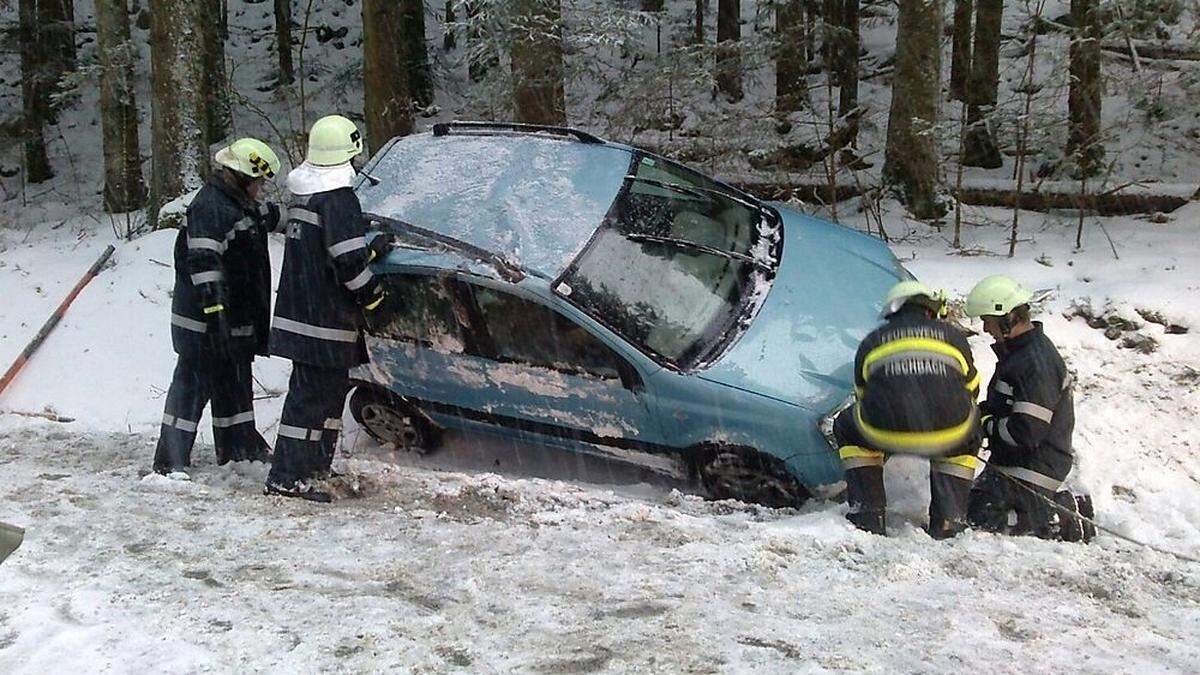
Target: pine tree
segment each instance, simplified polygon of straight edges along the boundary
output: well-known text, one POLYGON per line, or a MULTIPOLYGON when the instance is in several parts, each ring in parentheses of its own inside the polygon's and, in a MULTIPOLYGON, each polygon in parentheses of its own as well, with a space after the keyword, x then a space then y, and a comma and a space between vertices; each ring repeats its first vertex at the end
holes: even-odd
POLYGON ((967 85, 970 72, 972 56, 972 47, 971 43, 974 8, 973 0, 954 0, 954 21, 953 25, 951 66, 949 87, 951 98, 960 101, 965 101, 967 85))
POLYGON ((369 151, 373 153, 393 137, 409 135, 413 129, 413 119, 408 77, 409 73, 405 66, 402 51, 395 42, 395 36, 404 34, 404 8, 395 0, 364 0, 362 7, 363 33, 363 69, 364 109, 366 120, 366 135, 369 151))
POLYGON ((731 100, 740 100, 743 96, 740 45, 740 0, 719 0, 717 16, 717 37, 716 80, 717 90, 731 100))
POLYGON ((422 107, 432 105, 434 97, 434 88, 426 38, 425 9, 423 0, 401 0, 403 16, 404 31, 402 40, 398 41, 408 72, 410 93, 413 100, 422 107))
POLYGON ((939 120, 942 14, 939 0, 900 0, 900 7, 896 43, 896 65, 888 124, 883 175, 885 181, 899 188, 902 201, 915 216, 922 219, 936 219, 944 215, 946 206, 938 196, 938 165, 937 146, 934 132, 939 120))
POLYGON ((840 0, 840 25, 838 30, 836 68, 836 80, 839 86, 839 106, 838 113, 841 125, 839 144, 842 148, 857 145, 859 111, 858 103, 859 70, 858 65, 860 42, 859 19, 859 0, 840 0))
POLYGON ((279 72, 278 83, 286 86, 295 82, 295 72, 292 53, 291 20, 292 15, 291 6, 291 0, 274 0, 274 12, 277 54, 279 72))
POLYGON ((549 125, 565 125, 567 121, 565 99, 565 74, 561 9, 561 0, 513 0, 509 3, 511 15, 511 57, 516 117, 519 122, 549 125))
POLYGON ((775 57, 776 75, 775 82, 776 86, 775 105, 776 111, 780 113, 793 112, 801 109, 808 99, 805 78, 806 59, 803 48, 804 28, 804 9, 803 0, 779 0, 775 6, 776 32, 776 52, 775 57))
POLYGON ((1098 0, 1072 0, 1071 7, 1074 29, 1069 51, 1070 82, 1068 95, 1069 125, 1067 153, 1075 158, 1077 177, 1094 176, 1100 170, 1105 148, 1100 144, 1102 87, 1100 42, 1102 37, 1098 0))
POLYGON ((998 168, 1004 163, 985 116, 997 104, 999 75, 999 53, 1004 0, 978 0, 970 74, 965 94, 967 105, 967 128, 965 133, 962 163, 967 166, 998 168))
POLYGON ((31 183, 43 182, 54 176, 46 151, 44 128, 49 116, 49 87, 46 80, 48 70, 46 50, 47 44, 40 39, 36 0, 19 0, 19 37, 21 56, 21 72, 22 84, 24 152, 26 168, 26 180, 31 183))
POLYGON ((141 171, 138 138, 138 112, 136 104, 133 72, 137 51, 131 40, 127 4, 126 0, 95 0, 98 46, 100 66, 100 104, 105 172, 104 197, 104 210, 110 213, 123 213, 141 208, 146 202, 146 190, 141 171))
POLYGON ((170 222, 160 222, 159 211, 163 205, 201 186, 209 171, 209 156, 206 132, 208 128, 205 67, 204 29, 200 26, 207 14, 202 0, 150 0, 151 23, 150 34, 152 72, 152 164, 148 221, 152 228, 174 225, 170 222))
POLYGON ((201 0, 203 16, 200 25, 203 31, 205 89, 207 116, 206 139, 209 144, 218 143, 228 135, 231 124, 231 113, 225 59, 225 40, 222 29, 222 18, 224 14, 224 0, 201 0))

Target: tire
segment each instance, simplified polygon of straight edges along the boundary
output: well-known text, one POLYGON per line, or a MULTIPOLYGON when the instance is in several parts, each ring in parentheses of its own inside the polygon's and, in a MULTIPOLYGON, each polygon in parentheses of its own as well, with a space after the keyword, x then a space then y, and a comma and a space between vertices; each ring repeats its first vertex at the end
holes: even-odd
POLYGON ((701 482, 712 500, 732 499, 773 508, 798 507, 811 497, 810 493, 785 467, 782 461, 751 448, 731 447, 712 447, 701 450, 697 467, 701 482))
POLYGON ((396 448, 427 454, 441 445, 441 430, 416 407, 400 397, 377 388, 359 385, 350 397, 350 410, 353 417, 372 438, 381 444, 393 444, 396 448))

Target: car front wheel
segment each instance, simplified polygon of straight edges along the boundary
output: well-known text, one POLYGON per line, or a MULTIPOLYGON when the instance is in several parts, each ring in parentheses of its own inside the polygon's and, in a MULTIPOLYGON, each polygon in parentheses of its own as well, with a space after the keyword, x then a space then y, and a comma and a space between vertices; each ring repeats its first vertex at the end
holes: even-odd
POLYGON ((395 395, 369 387, 359 386, 350 398, 350 409, 353 417, 371 437, 381 444, 392 444, 397 448, 425 454, 440 446, 440 430, 414 406, 395 395))
POLYGON ((754 503, 773 508, 798 507, 810 497, 809 491, 788 472, 780 460, 749 448, 731 447, 716 447, 704 449, 698 466, 701 482, 712 499, 734 499, 749 503, 754 503))

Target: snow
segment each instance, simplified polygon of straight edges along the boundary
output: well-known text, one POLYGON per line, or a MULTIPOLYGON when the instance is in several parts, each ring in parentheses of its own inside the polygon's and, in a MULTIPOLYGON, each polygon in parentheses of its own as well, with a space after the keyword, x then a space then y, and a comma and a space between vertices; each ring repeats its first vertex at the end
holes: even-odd
MULTIPOLYGON (((599 459, 457 435, 443 452, 422 459, 377 448, 350 421, 338 466, 357 478, 365 495, 326 507, 262 497, 263 465, 214 466, 206 430, 196 450, 192 483, 147 475, 172 360, 166 331, 171 270, 151 261, 170 262, 171 232, 119 243, 115 263, 91 284, 0 403, 4 409, 39 410, 47 406, 78 420, 66 425, 0 414, 0 520, 28 528, 26 543, 1 569, 0 672, 40 672, 70 669, 180 672, 207 669, 505 671, 785 672, 843 670, 941 671, 971 667, 1002 671, 1191 671, 1200 657, 1200 572, 1195 565, 1103 535, 1089 547, 973 533, 935 544, 918 529, 927 500, 924 462, 901 457, 888 464, 891 538, 878 538, 851 530, 836 503, 814 502, 795 512, 693 498, 694 486, 626 471, 599 459)), ((1073 252, 1074 222, 1026 213, 1017 258, 950 255, 943 234, 887 213, 894 250, 920 278, 960 295, 985 273, 1010 272, 1032 287, 1055 289, 1042 317, 1077 376, 1079 471, 1074 481, 1092 492, 1102 524, 1171 550, 1200 555, 1200 501, 1193 461, 1198 444, 1200 337, 1141 322, 1160 345, 1154 355, 1123 348, 1083 321, 1061 315, 1077 300, 1156 311, 1188 326, 1200 325, 1194 304, 1200 273, 1193 264, 1200 212, 1193 204, 1163 226, 1132 219, 1088 219, 1085 251, 1073 252), (1122 257, 1116 261, 1097 226, 1103 223, 1122 257)), ((111 236, 101 227, 71 221, 0 232, 1 359, 13 356, 111 236)), ((1007 233, 995 226, 971 226, 963 233, 970 250, 1003 251, 1007 233)), ((284 389, 287 363, 260 359, 255 370, 269 388, 284 389)), ((258 401, 258 425, 272 440, 280 399, 258 401)), ((972 341, 986 377, 993 363, 983 338, 972 341)))
MULTIPOLYGON (((452 435, 444 452, 421 458, 377 448, 350 420, 337 465, 361 484, 363 495, 322 506, 263 497, 263 465, 214 466, 207 421, 202 420, 191 483, 147 474, 173 362, 168 331, 172 231, 114 242, 139 220, 100 215, 95 87, 83 87, 80 100, 48 135, 57 179, 22 192, 16 177, 0 181, 0 365, 6 368, 108 242, 118 246, 111 266, 91 283, 0 401, 1 411, 55 411, 76 420, 66 425, 0 413, 0 520, 28 529, 24 545, 0 567, 0 672, 393 671, 416 672, 817 672, 858 670, 912 672, 1195 672, 1200 661, 1200 568, 1104 534, 1089 547, 971 532, 950 542, 933 542, 919 530, 928 499, 924 461, 899 457, 887 464, 892 537, 877 538, 849 528, 837 503, 814 502, 795 512, 694 498, 695 487, 562 451, 504 445, 477 435, 452 435)), ((1166 549, 1200 556, 1200 430, 1200 268, 1200 206, 1193 202, 1159 224, 1136 218, 1087 218, 1083 251, 1074 251, 1075 214, 1023 214, 1016 259, 1005 258, 1007 210, 968 209, 961 256, 948 247, 950 234, 910 222, 894 204, 883 203, 893 249, 920 278, 960 296, 985 274, 1010 272, 1030 287, 1054 289, 1041 318, 1076 375, 1078 470, 1072 482, 1092 492, 1101 524, 1166 549), (1127 348, 1065 312, 1080 303, 1130 319, 1129 307, 1157 313, 1190 331, 1175 335, 1146 320, 1137 331, 1159 343, 1151 355, 1127 348)), ((1195 181, 1195 73, 1131 72, 1109 59, 1104 125, 1112 131, 1113 185, 1128 180, 1195 181), (1150 124, 1139 100, 1156 91, 1168 102, 1167 119, 1150 124)), ((729 149, 699 159, 727 177, 745 168, 743 146, 775 143, 764 72, 741 108, 695 100, 683 126, 713 135, 697 144, 729 149)), ((243 41, 270 28, 269 6, 231 3, 232 54, 250 54, 231 79, 273 118, 235 115, 238 135, 293 134, 305 124, 258 86, 270 78, 270 63, 243 41)), ((353 50, 319 46, 308 40, 308 69, 319 77, 308 117, 361 108, 358 90, 338 87, 353 69, 353 50)), ((602 103, 572 100, 572 121, 623 139, 662 102, 663 79, 618 71, 628 85, 661 90, 621 100, 639 114, 607 119, 602 103)), ((863 82, 865 155, 880 145, 889 91, 881 78, 863 82)), ((438 55, 448 89, 440 94, 446 118, 478 116, 451 56, 438 55)), ((873 18, 864 24, 865 66, 888 58, 894 39, 891 21, 873 18)), ((1039 37, 1040 70, 1065 78, 1066 35, 1039 37)), ((287 388, 288 363, 264 358, 255 363, 258 395, 287 388)), ((1001 127, 1010 133, 1021 61, 1004 62, 1001 127)), ((359 8, 316 2, 316 20, 334 27, 358 21, 359 8)), ((257 400, 258 426, 272 442, 283 398, 257 400)), ((139 96, 145 112, 148 39, 137 28, 139 96)), ((800 117, 779 144, 801 142, 815 125, 800 117)), ((983 336, 971 341, 986 378, 994 362, 983 336)), ((663 42, 682 26, 683 2, 672 2, 663 42)), ((982 184, 1011 175, 1011 157, 1000 170, 967 172, 982 184)), ((838 209, 858 229, 874 229, 851 202, 838 209)), ((667 139, 656 127, 635 134, 640 143, 667 139)), ((0 63, 5 83, 15 82, 16 58, 0 63)), ((12 111, 20 88, 4 87, 0 99, 12 111)), ((91 1, 78 0, 80 23, 90 23, 91 1)), ((15 148, 3 147, 2 167, 17 165, 15 148)), ((1009 12, 1004 32, 1017 33, 1019 12, 1009 12)), ((141 148, 148 148, 149 115, 143 112, 141 148)), ((748 37, 756 3, 743 3, 748 37)), ((1047 123, 1043 133, 1054 143, 1062 128, 1047 123)))

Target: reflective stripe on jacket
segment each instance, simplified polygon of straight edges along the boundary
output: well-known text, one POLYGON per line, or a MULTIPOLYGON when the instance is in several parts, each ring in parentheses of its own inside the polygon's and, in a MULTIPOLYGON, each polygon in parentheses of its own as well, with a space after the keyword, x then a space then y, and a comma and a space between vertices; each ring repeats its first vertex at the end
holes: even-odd
POLYGON ((872 448, 889 452, 934 455, 958 450, 977 434, 977 416, 975 402, 979 386, 979 377, 965 336, 950 323, 928 318, 920 307, 906 307, 889 317, 885 324, 868 335, 860 345, 855 360, 854 373, 857 399, 855 423, 872 448))

